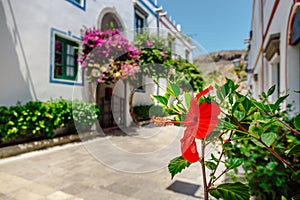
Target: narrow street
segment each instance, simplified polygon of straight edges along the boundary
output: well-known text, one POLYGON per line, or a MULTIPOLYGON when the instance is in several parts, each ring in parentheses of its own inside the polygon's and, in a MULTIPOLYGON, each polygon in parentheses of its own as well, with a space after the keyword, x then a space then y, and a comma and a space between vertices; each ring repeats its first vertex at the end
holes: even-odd
MULTIPOLYGON (((31 200, 44 199, 53 200, 72 199, 76 200, 83 199, 89 200, 110 199, 129 199, 133 200, 138 199, 151 199, 155 200, 162 199, 202 199, 202 189, 201 185, 202 181, 201 172, 199 164, 194 164, 171 180, 170 175, 167 168, 168 160, 180 155, 180 138, 183 131, 176 127, 148 127, 141 128, 125 136, 110 136, 102 137, 85 142, 69 144, 48 149, 29 153, 18 156, 0 160, 0 200, 10 200, 14 199, 23 200, 31 200)), ((212 151, 208 148, 208 156, 212 151)))

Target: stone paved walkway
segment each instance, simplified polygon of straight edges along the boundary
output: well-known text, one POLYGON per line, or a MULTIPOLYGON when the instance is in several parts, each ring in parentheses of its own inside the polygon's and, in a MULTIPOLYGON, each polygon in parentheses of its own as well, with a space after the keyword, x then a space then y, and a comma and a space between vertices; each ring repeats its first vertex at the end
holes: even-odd
POLYGON ((107 200, 135 200, 139 199, 143 200, 194 199, 202 199, 201 174, 199 164, 193 164, 189 169, 184 171, 171 180, 167 168, 167 162, 164 160, 170 160, 175 155, 179 155, 180 145, 179 140, 183 131, 175 127, 170 127, 156 128, 150 127, 139 129, 129 134, 131 136, 110 136, 98 138, 87 142, 69 144, 44 150, 29 153, 18 156, 0 160, 0 200, 36 200, 40 199, 55 200, 83 200, 107 200))

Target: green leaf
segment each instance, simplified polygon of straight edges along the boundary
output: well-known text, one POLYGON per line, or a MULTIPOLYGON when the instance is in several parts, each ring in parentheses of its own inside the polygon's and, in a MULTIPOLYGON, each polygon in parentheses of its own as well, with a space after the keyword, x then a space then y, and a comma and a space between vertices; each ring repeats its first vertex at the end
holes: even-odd
POLYGON ((281 200, 287 200, 286 197, 282 196, 281 195, 281 200))
POLYGON ((223 149, 228 151, 232 150, 233 146, 231 143, 232 142, 225 142, 223 145, 223 149))
POLYGON ((228 95, 230 90, 229 83, 230 81, 232 80, 228 81, 230 80, 227 80, 227 84, 226 82, 223 86, 219 87, 215 87, 217 88, 217 95, 220 100, 223 101, 227 95, 228 95))
POLYGON ((294 119, 294 125, 296 129, 300 131, 300 112, 294 119))
POLYGON ((213 196, 218 199, 231 200, 249 200, 250 196, 249 189, 249 187, 239 182, 235 182, 237 183, 228 183, 222 184, 215 188, 209 190, 209 193, 213 196))
POLYGON ((262 103, 258 102, 255 100, 253 100, 252 103, 259 109, 264 111, 265 109, 264 105, 262 103))
POLYGON ((261 117, 261 116, 260 112, 255 112, 253 115, 253 119, 256 120, 260 119, 261 117))
POLYGON ((229 95, 228 98, 230 104, 232 105, 234 101, 233 98, 233 96, 231 95, 229 95))
POLYGON ((278 106, 290 95, 286 95, 281 97, 275 102, 274 106, 274 110, 276 110, 280 107, 278 106))
POLYGON ((217 91, 216 92, 217 96, 220 101, 223 101, 224 99, 223 93, 221 91, 221 87, 220 87, 217 85, 215 86, 217 91))
POLYGON ((250 135, 256 138, 259 138, 260 134, 261 136, 262 131, 259 127, 254 124, 251 124, 249 128, 249 131, 250 135))
POLYGON ((216 161, 214 162, 218 162, 218 159, 213 155, 215 154, 211 154, 211 160, 216 161))
POLYGON ((284 152, 288 155, 292 155, 295 154, 299 155, 300 151, 300 145, 298 144, 296 145, 295 145, 290 149, 289 149, 284 152))
POLYGON ((292 179, 296 181, 300 180, 300 170, 293 172, 292 177, 292 179))
POLYGON ((267 132, 269 133, 264 133, 261 135, 261 139, 263 143, 264 142, 267 146, 269 146, 276 140, 277 136, 277 134, 272 132, 267 132))
POLYGON ((179 86, 176 85, 176 84, 169 82, 169 83, 167 87, 167 92, 172 96, 176 98, 178 97, 180 93, 180 89, 179 86))
POLYGON ((246 97, 242 103, 244 109, 246 113, 249 112, 249 111, 253 105, 251 101, 247 98, 246 97))
POLYGON ((262 147, 266 147, 265 146, 255 139, 253 138, 251 138, 251 141, 258 146, 262 147))
POLYGON ((190 166, 191 163, 186 160, 181 156, 180 156, 178 157, 177 157, 171 160, 168 166, 169 172, 171 174, 171 178, 173 179, 175 175, 179 173, 184 169, 190 166))
POLYGON ((204 164, 208 169, 212 170, 216 169, 217 165, 213 162, 209 161, 205 161, 204 164))
POLYGON ((234 117, 239 121, 241 121, 245 116, 245 112, 237 111, 234 113, 234 117))
POLYGON ((212 132, 208 135, 207 136, 205 139, 207 141, 211 141, 215 140, 215 138, 219 137, 220 133, 221 132, 216 130, 212 132))
POLYGON ((270 88, 269 89, 267 93, 267 96, 269 96, 273 94, 275 90, 276 86, 274 85, 270 88))
POLYGON ((262 96, 265 98, 267 98, 267 94, 264 92, 262 92, 262 96))
POLYGON ((236 125, 226 121, 222 120, 220 124, 221 128, 232 130, 234 130, 238 128, 238 126, 236 126, 236 125))
POLYGON ((293 195, 292 200, 300 200, 300 194, 298 194, 294 196, 293 195))
POLYGON ((236 88, 235 89, 235 85, 233 81, 233 80, 226 78, 227 82, 226 84, 227 84, 230 89, 235 90, 236 88))
POLYGON ((239 158, 230 158, 226 160, 225 163, 225 164, 229 170, 232 169, 236 168, 242 164, 243 163, 243 159, 239 158))
POLYGON ((192 95, 189 93, 185 92, 184 95, 185 103, 188 110, 190 107, 190 102, 192 98, 192 95))
POLYGON ((240 104, 240 102, 234 102, 236 103, 232 106, 231 113, 233 114, 236 110, 240 104))
POLYGON ((166 97, 158 95, 152 95, 153 99, 154 98, 160 103, 166 106, 168 105, 168 99, 166 97))

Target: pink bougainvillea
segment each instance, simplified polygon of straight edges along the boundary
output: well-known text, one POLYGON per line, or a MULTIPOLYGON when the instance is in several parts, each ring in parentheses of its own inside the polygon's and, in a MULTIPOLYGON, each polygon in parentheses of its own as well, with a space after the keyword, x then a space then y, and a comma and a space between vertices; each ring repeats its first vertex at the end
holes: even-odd
POLYGON ((104 83, 113 83, 120 79, 124 79, 128 77, 133 75, 139 71, 139 59, 140 51, 129 42, 121 33, 118 29, 114 30, 110 29, 102 32, 95 28, 90 29, 86 28, 82 40, 82 50, 80 56, 78 60, 83 68, 88 68, 89 74, 88 74, 91 79, 95 79, 99 82, 104 83))

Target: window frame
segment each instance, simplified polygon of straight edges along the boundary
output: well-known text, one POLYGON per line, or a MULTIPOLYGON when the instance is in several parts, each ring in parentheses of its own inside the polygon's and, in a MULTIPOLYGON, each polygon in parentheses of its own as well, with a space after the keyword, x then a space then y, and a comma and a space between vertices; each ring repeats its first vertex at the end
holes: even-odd
POLYGON ((83 10, 84 12, 86 9, 86 0, 78 0, 80 1, 80 3, 76 1, 79 1, 77 0, 65 0, 68 2, 83 10))
POLYGON ((147 21, 148 13, 141 8, 141 7, 136 4, 134 7, 134 28, 136 33, 143 33, 145 28, 147 28, 147 21), (142 27, 138 27, 137 24, 138 26, 138 20, 142 20, 143 25, 142 27))
MULTIPOLYGON (((50 66, 49 81, 50 83, 63 84, 70 85, 83 86, 84 84, 84 70, 81 69, 80 63, 77 62, 77 54, 78 49, 79 51, 81 38, 72 35, 70 31, 69 32, 65 32, 58 30, 54 28, 51 28, 50 45, 50 66), (55 48, 55 44, 56 40, 57 37, 61 38, 61 39, 66 41, 70 41, 71 44, 77 44, 77 51, 75 48, 74 51, 74 61, 73 59, 75 66, 74 71, 74 75, 72 78, 68 77, 63 76, 65 75, 59 76, 55 75, 55 62, 56 64, 55 57, 56 52, 55 48)), ((66 58, 63 58, 63 55, 62 58, 62 64, 63 62, 67 63, 66 58), (65 59, 65 61, 63 61, 63 59, 65 59)), ((67 52, 65 52, 63 54, 67 55, 67 52)), ((66 67, 68 65, 65 65, 65 69, 66 67)))
POLYGON ((77 77, 78 69, 78 65, 77 58, 78 60, 77 52, 78 54, 79 43, 72 40, 67 39, 57 34, 55 34, 55 40, 54 38, 55 44, 58 40, 62 45, 61 49, 62 48, 61 52, 56 51, 55 47, 54 50, 54 79, 58 79, 75 81, 77 77), (58 75, 55 73, 56 67, 56 66, 60 64, 55 61, 57 60, 55 59, 57 54, 60 55, 61 55, 61 63, 60 63, 62 69, 62 75, 58 75), (73 76, 68 76, 67 73, 68 73, 67 70, 68 67, 71 68, 69 67, 73 68, 73 76), (73 47, 74 54, 69 54, 68 49, 68 45, 73 47), (73 57, 73 64, 72 66, 69 62, 68 64, 68 57, 73 57))
POLYGON ((271 102, 275 102, 280 96, 281 94, 280 87, 281 83, 280 76, 280 55, 277 53, 275 53, 269 62, 269 66, 266 66, 269 68, 268 81, 269 85, 267 86, 270 87, 275 84, 276 85, 276 89, 274 93, 269 97, 269 99, 271 102))

